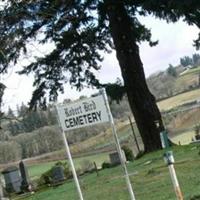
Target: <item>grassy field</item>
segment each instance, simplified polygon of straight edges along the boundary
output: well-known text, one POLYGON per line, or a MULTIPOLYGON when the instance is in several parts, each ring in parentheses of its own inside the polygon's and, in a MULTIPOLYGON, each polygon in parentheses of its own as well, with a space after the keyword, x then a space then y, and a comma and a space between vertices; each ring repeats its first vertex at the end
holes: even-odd
MULTIPOLYGON (((84 162, 85 161, 96 162, 97 166, 100 167, 104 161, 108 161, 109 157, 109 153, 108 152, 104 153, 100 153, 94 155, 84 156, 85 152, 90 154, 94 154, 96 150, 100 149, 100 151, 98 152, 101 152, 101 148, 103 151, 108 146, 110 146, 115 149, 115 145, 112 131, 109 128, 106 132, 90 138, 85 141, 78 143, 75 144, 70 146, 70 149, 73 155, 76 155, 75 160, 74 158, 75 166, 78 170, 84 162), (76 156, 79 155, 78 157, 76 156)), ((30 177, 34 180, 39 178, 41 175, 43 173, 50 169, 58 160, 61 160, 65 158, 65 152, 62 148, 62 150, 43 155, 35 158, 27 159, 25 162, 28 168, 29 173, 30 177)), ((127 122, 117 123, 117 131, 119 138, 120 142, 122 143, 125 141, 129 142, 133 142, 132 131, 130 126, 127 122)), ((19 163, 13 163, 13 165, 17 165, 19 163)), ((138 134, 137 128, 136 130, 136 134, 138 134)), ((1 168, 5 168, 5 166, 1 168)))
MULTIPOLYGON (((85 161, 96 162, 96 163, 99 168, 104 161, 108 161, 109 157, 108 158, 108 153, 103 153, 95 155, 94 155, 82 157, 80 158, 76 158, 75 157, 74 162, 76 169, 82 168, 81 167, 84 162, 85 161)), ((30 175, 31 179, 36 179, 40 177, 42 173, 43 173, 49 170, 57 161, 52 161, 54 162, 47 162, 41 163, 30 165, 28 167, 29 177, 30 175)), ((63 160, 64 162, 66 161, 64 160, 63 160)))
POLYGON ((168 110, 172 108, 176 107, 187 102, 194 100, 200 99, 200 89, 195 89, 197 90, 194 90, 184 93, 178 95, 167 99, 162 101, 158 102, 158 107, 159 107, 161 111, 168 110))
MULTIPOLYGON (((178 77, 177 78, 174 86, 174 90, 177 91, 182 91, 189 88, 190 87, 199 84, 199 78, 200 70, 200 66, 198 67, 187 70, 178 77)), ((166 110, 170 109, 187 102, 190 101, 195 100, 200 98, 200 89, 196 89, 198 90, 195 90, 181 94, 165 100, 158 103, 159 108, 162 110, 166 110)))
MULTIPOLYGON (((140 159, 128 164, 129 173, 131 174, 131 182, 132 182, 137 200, 172 200, 176 199, 170 179, 168 170, 163 160, 163 151, 159 151, 154 153, 146 155, 140 159)), ((113 168, 100 171, 100 175, 98 177, 94 174, 85 175, 80 177, 81 188, 82 188, 85 200, 126 200, 130 199, 127 190, 124 178, 120 167, 113 168)), ((176 161, 176 167, 178 176, 184 195, 184 200, 189 200, 196 194, 200 195, 200 159, 198 146, 190 145, 175 147, 174 152, 176 161)), ((20 199, 29 200, 52 200, 57 199, 62 200, 66 199, 73 200, 78 200, 78 198, 73 180, 67 182, 63 185, 55 188, 47 188, 37 192, 33 195, 20 199)), ((105 133, 102 133, 78 144, 70 146, 73 153, 79 153, 82 151, 89 150, 89 151, 105 147, 114 142, 112 133, 109 128, 105 133)), ((200 99, 200 88, 186 93, 181 94, 165 100, 158 103, 160 110, 167 110, 192 100, 200 99)), ((37 179, 43 173, 52 167, 56 162, 45 162, 28 166, 29 172, 32 179, 37 179)), ((96 162, 99 167, 103 162, 108 160, 108 153, 102 153, 96 155, 79 158, 74 159, 76 168, 80 168, 83 161, 88 160, 92 162, 96 162)), ((132 134, 130 126, 126 122, 128 121, 117 124, 118 134, 121 140, 127 139, 132 134)), ((191 132, 178 135, 173 137, 173 141, 177 144, 180 140, 182 144, 188 144, 194 134, 193 130, 191 132)), ((189 73, 190 69, 187 74, 182 75, 179 79, 179 83, 181 86, 183 80, 189 77, 192 77, 198 73, 197 69, 189 73)))
POLYGON ((177 77, 173 86, 173 90, 177 92, 179 91, 179 92, 187 89, 198 85, 199 84, 199 80, 200 66, 198 67, 186 70, 183 72, 177 77))
MULTIPOLYGON (((102 153, 94 155, 93 155, 77 158, 74 159, 76 169, 79 169, 83 163, 85 161, 96 162, 97 166, 100 167, 103 162, 109 160, 109 153, 102 153)), ((34 164, 28 166, 29 176, 30 174, 31 179, 36 179, 40 177, 40 175, 50 169, 56 162, 57 161, 52 161, 54 162, 45 162, 34 164)), ((189 144, 191 141, 192 137, 194 137, 195 133, 194 131, 190 131, 179 135, 174 136, 171 138, 173 142, 177 144, 178 144, 180 141, 182 145, 185 144, 189 144)), ((63 161, 65 161, 64 159, 63 161)))
POLYGON ((197 67, 190 69, 184 73, 183 72, 181 76, 185 76, 191 74, 199 74, 200 70, 200 66, 198 67, 197 67))
POLYGON ((196 84, 194 83, 198 83, 198 74, 194 73, 190 72, 192 73, 189 73, 190 69, 187 73, 181 76, 180 76, 176 79, 175 86, 174 86, 178 92, 179 91, 182 90, 184 87, 187 88, 190 86, 196 84))
MULTIPOLYGON (((77 144, 73 145, 70 147, 72 152, 75 153, 79 153, 88 149, 91 152, 96 149, 103 148, 108 147, 106 146, 113 145, 114 147, 114 141, 112 133, 110 129, 109 129, 104 133, 102 133, 87 140, 77 144)), ((163 110, 174 106, 174 107, 185 102, 189 100, 198 98, 200 93, 200 90, 196 90, 182 94, 176 96, 165 100, 158 103, 160 108, 163 110)), ((46 162, 38 164, 30 165, 29 168, 30 176, 34 179, 38 178, 40 175, 52 167, 55 163, 55 161, 53 162, 46 162)), ((83 160, 95 161, 99 167, 104 161, 108 160, 108 153, 103 153, 101 154, 92 156, 88 156, 81 158, 76 158, 75 160, 75 164, 77 169, 81 167, 81 162, 83 162, 83 160)), ((126 140, 130 140, 130 138, 132 134, 131 128, 128 122, 123 122, 118 124, 118 134, 121 141, 126 140)), ((172 137, 173 142, 177 143, 177 145, 179 141, 183 144, 187 144, 191 142, 191 139, 194 135, 194 131, 191 131, 191 132, 178 135, 172 137)), ((55 152, 53 157, 56 157, 55 152)), ((137 130, 136 133, 138 134, 137 130)), ((64 154, 64 152, 61 153, 64 154)))
MULTIPOLYGON (((168 169, 163 160, 163 150, 149 154, 148 154, 137 160, 128 164, 128 170, 131 175, 131 180, 137 200, 172 200, 176 199, 173 189, 169 174, 168 169)), ((128 194, 124 178, 122 174, 121 166, 113 168, 102 170, 97 178, 95 173, 88 175, 81 176, 80 179, 81 186, 85 200, 128 200, 130 199, 128 194)), ((184 195, 184 200, 190 200, 193 195, 200 195, 200 162, 199 147, 194 145, 189 145, 187 146, 178 146, 173 149, 176 162, 175 166, 182 191, 184 195)), ((57 199, 62 200, 68 199, 69 200, 77 200, 78 198, 76 191, 75 186, 73 181, 67 181, 64 185, 53 188, 47 188, 37 192, 33 195, 20 199, 27 200, 53 200, 57 199)))
MULTIPOLYGON (((76 145, 78 146, 72 145, 70 148, 72 152, 79 148, 79 152, 81 149, 84 150, 87 148, 92 148, 94 149, 103 148, 109 145, 115 147, 114 139, 112 133, 109 129, 105 134, 106 135, 98 135, 91 138, 78 144, 76 145)), ((100 167, 103 162, 109 160, 109 153, 105 152, 107 153, 100 153, 95 155, 91 155, 78 158, 75 158, 74 161, 76 169, 80 168, 84 161, 96 162, 97 166, 100 167)), ((35 164, 28 165, 29 173, 29 174, 32 179, 36 179, 40 177, 40 175, 51 168, 57 161, 45 162, 39 162, 39 161, 35 164)), ((122 142, 129 139, 129 143, 130 142, 130 138, 132 134, 131 129, 129 125, 124 125, 118 129, 119 140, 122 142)), ((56 157, 56 153, 52 153, 52 157, 56 157)), ((64 151, 61 153, 65 154, 64 151)), ((90 152, 92 153, 92 149, 90 152)), ((60 153, 59 151, 58 154, 60 153)))

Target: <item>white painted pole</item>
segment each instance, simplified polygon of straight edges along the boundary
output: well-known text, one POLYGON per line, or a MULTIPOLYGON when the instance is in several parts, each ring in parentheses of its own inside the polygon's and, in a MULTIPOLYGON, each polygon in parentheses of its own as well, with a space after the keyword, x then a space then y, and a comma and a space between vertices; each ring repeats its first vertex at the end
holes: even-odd
POLYGON ((130 180, 130 179, 126 165, 125 160, 124 160, 122 151, 119 140, 118 138, 116 129, 113 118, 108 101, 108 100, 105 89, 102 89, 101 91, 104 99, 108 114, 109 115, 109 119, 111 126, 115 141, 117 149, 120 159, 121 164, 125 174, 125 177, 127 186, 130 196, 131 200, 136 200, 135 197, 132 186, 130 180))
POLYGON ((171 178, 174 188, 176 194, 177 200, 183 200, 183 197, 179 184, 176 174, 174 167, 174 166, 175 165, 172 164, 168 165, 168 166, 171 178))
MULTIPOLYGON (((68 159, 70 163, 71 168, 75 183, 79 196, 79 198, 80 200, 84 200, 83 197, 79 182, 76 172, 72 157, 70 151, 67 139, 66 138, 65 132, 62 130, 62 135, 65 147, 65 148, 67 155, 68 159)), ((62 127, 61 127, 59 118, 58 116, 58 121, 61 128, 62 129, 62 127)))
MULTIPOLYGON (((178 200, 183 200, 183 195, 180 188, 178 180, 176 174, 174 166, 175 161, 174 159, 173 152, 171 151, 167 151, 166 153, 165 151, 164 158, 166 164, 167 164, 169 171, 170 175, 173 185, 177 199, 178 200)), ((162 132, 161 131, 160 136, 163 149, 165 149, 169 147, 168 139, 166 133, 167 135, 166 131, 162 132)))

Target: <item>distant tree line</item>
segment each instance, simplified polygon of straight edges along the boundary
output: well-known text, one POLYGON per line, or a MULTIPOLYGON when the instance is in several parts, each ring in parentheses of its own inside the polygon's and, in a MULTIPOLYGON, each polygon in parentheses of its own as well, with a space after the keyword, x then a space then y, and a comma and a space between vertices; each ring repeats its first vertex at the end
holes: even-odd
POLYGON ((7 116, 8 118, 8 124, 7 126, 9 131, 12 136, 15 136, 19 134, 27 132, 31 132, 45 126, 49 126, 54 125, 57 123, 56 117, 55 110, 53 109, 49 106, 46 111, 41 110, 31 111, 28 110, 28 107, 23 104, 22 105, 17 107, 17 113, 15 117, 14 113, 10 107, 8 110, 7 116))
POLYGON ((180 59, 180 64, 185 67, 190 66, 188 65, 195 66, 199 66, 200 64, 200 54, 194 54, 190 57, 191 56, 185 56, 181 58, 180 59))
MULTIPOLYGON (((61 149, 63 144, 62 138, 58 136, 60 134, 59 129, 58 127, 54 126, 50 126, 48 127, 44 127, 29 133, 26 133, 20 134, 14 137, 11 137, 7 140, 3 140, 3 138, 0 142, 0 163, 5 163, 22 159, 39 155, 61 149)), ((0 132, 2 136, 2 131, 0 132)))

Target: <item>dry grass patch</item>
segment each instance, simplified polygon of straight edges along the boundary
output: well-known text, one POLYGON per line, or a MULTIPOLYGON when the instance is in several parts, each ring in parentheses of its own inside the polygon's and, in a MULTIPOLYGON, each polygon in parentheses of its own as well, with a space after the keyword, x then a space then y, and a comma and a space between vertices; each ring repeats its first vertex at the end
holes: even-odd
POLYGON ((162 101, 158 102, 158 106, 161 111, 168 110, 183 104, 188 102, 194 100, 200 99, 200 89, 198 89, 184 93, 178 95, 167 99, 162 101))

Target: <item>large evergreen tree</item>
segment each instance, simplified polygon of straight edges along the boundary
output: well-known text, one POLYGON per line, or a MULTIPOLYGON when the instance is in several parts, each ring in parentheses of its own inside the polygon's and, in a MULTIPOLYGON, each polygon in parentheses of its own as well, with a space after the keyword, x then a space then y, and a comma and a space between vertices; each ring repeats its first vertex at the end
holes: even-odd
MULTIPOLYGON (((63 84, 67 82, 81 90, 84 83, 99 87, 99 82, 94 76, 93 71, 100 68, 100 61, 102 61, 102 51, 108 52, 112 49, 115 49, 121 70, 130 105, 142 137, 147 152, 161 147, 159 136, 159 132, 164 128, 162 123, 161 116, 156 104, 154 96, 150 93, 146 84, 144 72, 139 52, 139 43, 142 41, 148 41, 152 46, 157 43, 151 41, 151 32, 139 21, 138 17, 151 15, 169 22, 176 22, 181 18, 190 25, 196 24, 199 28, 200 16, 200 2, 196 0, 100 0, 31 0, 27 1, 23 0, 7 0, 4 7, 0 12, 0 63, 1 65, 0 72, 5 73, 10 63, 16 63, 20 55, 27 53, 27 44, 35 40, 43 44, 50 42, 55 43, 55 49, 51 52, 43 57, 39 57, 20 72, 24 74, 34 73, 35 79, 34 85, 35 89, 30 103, 31 107, 39 103, 43 104, 45 96, 48 95, 51 100, 55 100, 59 92, 63 92, 63 84)), ((199 47, 199 38, 195 41, 195 45, 199 47)))

